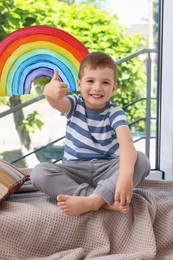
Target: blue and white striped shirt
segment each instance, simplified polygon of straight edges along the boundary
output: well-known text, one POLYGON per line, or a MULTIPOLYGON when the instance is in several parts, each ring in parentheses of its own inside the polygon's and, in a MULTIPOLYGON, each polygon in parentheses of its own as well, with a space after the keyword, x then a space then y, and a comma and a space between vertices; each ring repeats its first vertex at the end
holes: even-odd
POLYGON ((119 146, 116 134, 116 129, 121 126, 127 126, 126 116, 123 110, 113 102, 108 101, 103 109, 95 111, 87 108, 86 107, 82 96, 74 94, 75 95, 67 96, 67 97, 71 104, 71 110, 66 114, 64 114, 67 118, 66 135, 64 153, 63 161, 71 160, 84 161, 82 160, 105 159, 110 159, 118 156, 119 146))

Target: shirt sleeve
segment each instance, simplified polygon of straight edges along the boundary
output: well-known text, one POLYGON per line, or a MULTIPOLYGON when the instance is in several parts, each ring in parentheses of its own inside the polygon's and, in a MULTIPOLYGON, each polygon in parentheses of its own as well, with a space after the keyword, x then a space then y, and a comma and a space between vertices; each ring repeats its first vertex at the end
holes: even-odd
POLYGON ((77 95, 73 94, 75 95, 69 95, 65 97, 69 100, 69 101, 71 105, 71 108, 69 112, 67 113, 61 113, 61 116, 66 116, 68 120, 70 118, 74 112, 75 109, 78 102, 77 103, 78 98, 77 100, 77 95))
POLYGON ((114 106, 111 110, 110 115, 110 123, 111 127, 115 130, 119 127, 121 126, 125 126, 129 125, 127 123, 127 119, 124 111, 121 107, 117 106, 115 108, 114 106))

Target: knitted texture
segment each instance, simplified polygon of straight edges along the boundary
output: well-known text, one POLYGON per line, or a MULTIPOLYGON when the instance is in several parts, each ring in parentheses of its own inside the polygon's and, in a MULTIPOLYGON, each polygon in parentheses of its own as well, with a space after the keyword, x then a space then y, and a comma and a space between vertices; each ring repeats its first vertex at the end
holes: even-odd
POLYGON ((149 260, 151 259, 160 260, 164 259, 169 260, 173 260, 173 181, 159 181, 145 180, 141 186, 133 191, 134 192, 129 214, 125 215, 119 212, 114 212, 101 209, 96 212, 92 212, 84 214, 78 217, 72 217, 64 215, 58 208, 55 200, 38 191, 34 190, 29 181, 24 184, 19 192, 12 195, 0 204, 0 259, 5 260, 18 260, 22 259, 35 260, 39 259, 50 260, 55 260, 60 259, 65 260, 98 259, 108 259, 115 260, 119 259, 128 260, 149 260))

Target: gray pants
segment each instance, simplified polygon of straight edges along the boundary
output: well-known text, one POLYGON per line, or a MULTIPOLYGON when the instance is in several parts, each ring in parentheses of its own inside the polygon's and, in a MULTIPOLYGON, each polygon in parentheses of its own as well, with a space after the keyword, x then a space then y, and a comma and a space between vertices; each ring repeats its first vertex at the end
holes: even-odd
MULTIPOLYGON (((57 164, 45 163, 40 163, 32 170, 31 175, 31 181, 34 187, 38 189, 48 195, 55 198, 60 194, 72 195, 81 196, 88 196, 94 192, 101 196, 108 204, 112 204, 114 201, 114 196, 117 178, 119 174, 119 157, 109 160, 97 160, 78 162, 70 162, 57 164)), ((134 188, 149 174, 150 170, 150 163, 148 159, 142 152, 138 152, 135 166, 134 171, 133 184, 134 188)))

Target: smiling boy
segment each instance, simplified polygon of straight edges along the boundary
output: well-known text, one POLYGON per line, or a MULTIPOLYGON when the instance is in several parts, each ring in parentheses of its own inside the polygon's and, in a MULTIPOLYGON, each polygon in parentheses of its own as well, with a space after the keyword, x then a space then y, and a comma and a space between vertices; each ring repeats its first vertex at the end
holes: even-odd
POLYGON ((92 211, 96 211, 102 207, 108 210, 113 210, 128 213, 133 190, 149 173, 150 169, 150 164, 148 159, 142 152, 137 152, 134 146, 132 136, 126 121, 126 117, 123 110, 110 100, 117 87, 116 78, 116 65, 113 59, 105 53, 101 52, 94 52, 85 56, 80 65, 79 73, 77 81, 78 90, 82 93, 78 95, 75 94, 68 96, 68 85, 58 80, 58 71, 54 70, 54 75, 51 81, 45 86, 44 93, 49 104, 67 117, 66 137, 65 141, 64 156, 61 164, 57 164, 41 163, 32 170, 31 177, 31 181, 36 188, 57 199, 58 207, 66 214, 72 216, 77 216, 92 211))

